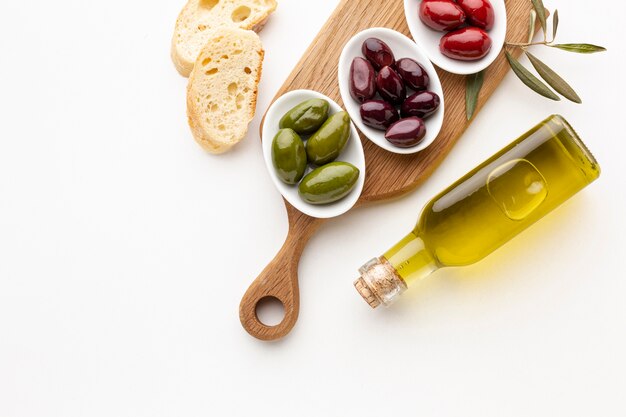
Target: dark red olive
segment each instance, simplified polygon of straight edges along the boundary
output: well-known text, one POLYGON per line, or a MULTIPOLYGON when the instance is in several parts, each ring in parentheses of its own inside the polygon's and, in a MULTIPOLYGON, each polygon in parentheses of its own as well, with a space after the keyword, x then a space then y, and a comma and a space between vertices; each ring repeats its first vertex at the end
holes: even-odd
POLYGON ((456 29, 465 23, 466 15, 459 5, 458 5, 451 0, 423 0, 419 6, 419 17, 424 24, 435 30, 442 31, 448 31, 456 29))
POLYGON ((376 75, 374 69, 369 61, 360 57, 356 57, 351 64, 350 73, 350 91, 352 98, 361 103, 374 97, 376 93, 376 75))
POLYGON ((416 91, 421 91, 427 89, 429 82, 429 77, 425 69, 416 61, 410 58, 403 58, 396 61, 396 70, 406 84, 407 85, 416 91))
POLYGON ((403 102, 406 96, 406 89, 404 83, 401 78, 395 70, 388 66, 384 66, 379 72, 376 81, 376 85, 378 92, 384 100, 391 102, 393 104, 399 104, 403 102))
POLYGON ((390 125, 399 120, 399 116, 397 110, 388 102, 381 100, 370 100, 362 104, 360 108, 360 112, 363 123, 366 125, 379 130, 386 131, 390 125))
POLYGON ((403 148, 408 148, 417 145, 424 139, 426 132, 426 127, 424 121, 418 117, 411 117, 399 120, 390 126, 385 135, 385 138, 394 145, 403 148))
POLYGON ((459 5, 466 15, 467 20, 474 26, 487 30, 492 29, 495 19, 494 10, 489 0, 457 0, 457 4, 459 5))
POLYGON ((436 112, 440 105, 440 98, 436 93, 428 91, 421 92, 418 92, 412 95, 405 100, 401 107, 401 111, 402 117, 410 117, 415 116, 423 119, 427 118, 436 112))
POLYGON ((377 38, 367 38, 362 45, 362 53, 372 64, 374 68, 378 70, 384 67, 393 65, 395 61, 394 55, 390 47, 383 41, 377 38))
POLYGON ((467 27, 447 34, 443 36, 440 42, 440 51, 446 56, 453 59, 467 61, 477 60, 482 58, 487 55, 490 50, 492 45, 492 41, 488 34, 482 29, 474 27, 467 27))

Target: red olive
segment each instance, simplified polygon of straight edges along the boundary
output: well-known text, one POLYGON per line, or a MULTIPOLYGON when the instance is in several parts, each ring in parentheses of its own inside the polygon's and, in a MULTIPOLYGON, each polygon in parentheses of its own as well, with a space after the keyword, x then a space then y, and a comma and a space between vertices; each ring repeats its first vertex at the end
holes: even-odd
POLYGON ((466 15, 467 19, 471 25, 487 30, 492 29, 495 19, 494 14, 494 10, 489 0, 457 0, 457 4, 459 5, 466 15))
POLYGON ((356 57, 351 64, 350 73, 350 91, 352 98, 361 103, 374 97, 376 93, 376 74, 370 62, 365 59, 360 57, 356 57))
POLYGON ((424 0, 420 3, 419 10, 419 16, 423 23, 435 30, 442 31, 448 31, 456 29, 465 23, 466 17, 461 7, 451 0, 424 0))
POLYGON ((394 145, 403 148, 408 148, 419 144, 424 139, 426 132, 425 122, 421 118, 415 117, 410 117, 398 121, 390 126, 385 135, 385 138, 394 145))
POLYGON ((390 125, 399 120, 399 116, 397 110, 388 102, 381 100, 370 100, 362 104, 360 108, 360 112, 363 123, 366 125, 376 129, 385 131, 390 125))
POLYGON ((440 42, 440 51, 446 56, 453 59, 467 61, 477 60, 483 58, 490 50, 492 45, 492 41, 488 34, 482 29, 474 27, 467 27, 447 34, 443 36, 440 42))
POLYGON ((404 81, 406 85, 417 91, 425 90, 428 86, 429 82, 429 77, 425 69, 416 61, 410 58, 403 58, 396 61, 396 69, 398 73, 404 81))
POLYGON ((362 45, 362 54, 371 62, 375 69, 379 70, 383 67, 393 65, 395 61, 394 55, 390 47, 383 41, 377 38, 367 38, 362 45))
POLYGON ((422 92, 417 92, 406 99, 401 108, 401 113, 403 117, 411 117, 413 116, 421 118, 427 118, 436 112, 440 105, 440 98, 436 93, 428 91, 424 91, 422 92))
POLYGON ((393 104, 399 104, 403 102, 406 96, 406 88, 401 78, 395 70, 388 66, 384 66, 379 72, 376 80, 376 84, 378 92, 384 100, 391 102, 393 104))

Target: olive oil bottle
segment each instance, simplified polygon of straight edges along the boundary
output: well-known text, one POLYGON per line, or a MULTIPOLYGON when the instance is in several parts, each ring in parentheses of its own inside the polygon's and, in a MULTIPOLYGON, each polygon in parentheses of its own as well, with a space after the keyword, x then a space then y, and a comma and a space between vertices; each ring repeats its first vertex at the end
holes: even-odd
POLYGON ((409 286, 440 268, 462 266, 478 262, 564 202, 600 176, 600 166, 565 119, 558 115, 553 115, 535 127, 459 180, 428 203, 413 231, 380 257, 369 262, 360 269, 361 276, 355 283, 356 289, 372 307, 391 304, 409 286))

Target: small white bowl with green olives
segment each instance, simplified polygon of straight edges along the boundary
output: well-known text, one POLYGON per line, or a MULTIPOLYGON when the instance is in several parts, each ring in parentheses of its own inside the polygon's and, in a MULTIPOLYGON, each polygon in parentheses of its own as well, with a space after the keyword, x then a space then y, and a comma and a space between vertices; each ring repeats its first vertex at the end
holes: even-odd
POLYGON ((267 111, 262 128, 262 142, 263 154, 270 177, 281 194, 291 205, 308 216, 319 218, 332 218, 345 213, 355 205, 362 192, 365 178, 365 157, 362 144, 357 130, 346 112, 334 101, 321 93, 310 90, 295 90, 287 93, 276 100, 267 111))

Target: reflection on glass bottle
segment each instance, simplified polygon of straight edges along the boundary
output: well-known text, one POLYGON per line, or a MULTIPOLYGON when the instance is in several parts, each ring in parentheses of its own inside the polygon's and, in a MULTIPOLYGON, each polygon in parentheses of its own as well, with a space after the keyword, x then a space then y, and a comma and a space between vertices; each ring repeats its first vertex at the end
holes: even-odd
POLYGON ((599 177, 600 166, 565 119, 557 115, 553 115, 473 170, 429 202, 424 209, 414 230, 383 255, 369 262, 360 269, 361 276, 355 283, 355 287, 372 307, 391 304, 407 287, 442 267, 468 265, 479 261, 544 216, 599 177))

